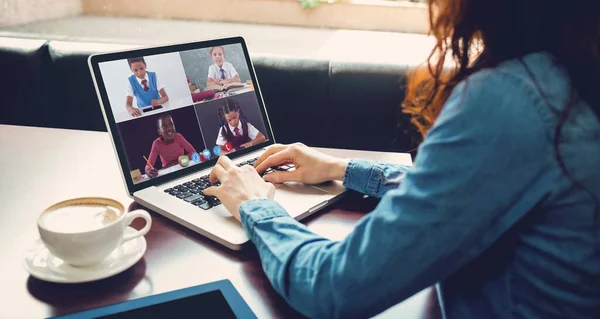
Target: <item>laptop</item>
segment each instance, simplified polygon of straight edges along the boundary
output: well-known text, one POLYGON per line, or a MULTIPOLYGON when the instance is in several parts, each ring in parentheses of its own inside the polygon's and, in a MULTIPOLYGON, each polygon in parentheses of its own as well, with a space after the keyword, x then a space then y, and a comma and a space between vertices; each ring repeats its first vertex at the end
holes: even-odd
MULTIPOLYGON (((253 165, 258 157, 276 141, 270 124, 258 81, 244 40, 241 36, 200 42, 177 44, 91 55, 88 60, 90 70, 127 190, 136 202, 172 220, 233 250, 240 250, 248 239, 241 225, 216 198, 204 196, 202 190, 210 186, 208 177, 219 156, 228 156, 238 165, 253 165), (221 85, 220 89, 201 94, 208 85, 221 85), (231 82, 237 83, 233 89, 226 89, 231 82), (161 107, 148 111, 152 103, 161 107), (147 110, 134 114, 135 109, 147 110)), ((341 198, 346 190, 340 182, 329 182, 318 185, 307 185, 299 183, 276 184, 275 198, 294 219, 301 220, 341 198)), ((266 173, 278 170, 294 170, 293 165, 270 168, 266 173)), ((336 156, 336 149, 324 149, 328 154, 336 156)))

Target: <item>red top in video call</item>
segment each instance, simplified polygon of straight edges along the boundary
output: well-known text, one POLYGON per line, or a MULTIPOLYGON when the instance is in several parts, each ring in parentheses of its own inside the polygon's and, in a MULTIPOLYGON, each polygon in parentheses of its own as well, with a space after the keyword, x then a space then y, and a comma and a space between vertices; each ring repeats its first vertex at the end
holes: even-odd
MULTIPOLYGON (((159 154, 162 164, 162 168, 168 167, 178 163, 178 156, 185 155, 184 150, 189 154, 196 152, 193 146, 180 134, 176 133, 173 141, 167 143, 160 136, 153 142, 150 154, 148 160, 154 166, 156 159, 159 154)), ((145 169, 146 173, 151 167, 147 164, 145 169)))

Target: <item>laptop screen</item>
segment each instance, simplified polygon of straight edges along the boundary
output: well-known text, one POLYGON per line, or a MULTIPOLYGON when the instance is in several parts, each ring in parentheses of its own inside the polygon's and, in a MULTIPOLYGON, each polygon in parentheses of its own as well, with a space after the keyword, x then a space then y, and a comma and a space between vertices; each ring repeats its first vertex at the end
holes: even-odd
POLYGON ((244 50, 240 43, 223 45, 149 55, 137 55, 98 63, 101 78, 109 104, 114 120, 120 143, 133 184, 144 183, 214 159, 222 155, 231 154, 265 143, 270 136, 265 119, 244 50))

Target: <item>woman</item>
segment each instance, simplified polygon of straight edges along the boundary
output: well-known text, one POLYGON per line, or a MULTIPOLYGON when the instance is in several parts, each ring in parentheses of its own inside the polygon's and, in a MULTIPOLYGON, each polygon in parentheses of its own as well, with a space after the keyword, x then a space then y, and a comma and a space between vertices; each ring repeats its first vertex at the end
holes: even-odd
POLYGON ((297 171, 266 174, 265 181, 276 182, 292 180, 310 183, 341 179, 348 188, 382 198, 376 209, 360 221, 353 232, 341 243, 322 239, 294 220, 272 199, 274 186, 267 184, 250 168, 237 168, 226 158, 221 158, 210 176, 221 181, 221 186, 205 191, 218 197, 241 222, 259 252, 266 273, 276 290, 296 309, 309 317, 332 318, 370 317, 437 282, 443 312, 447 318, 597 318, 600 313, 600 170, 596 169, 600 158, 600 95, 595 91, 600 82, 600 2, 588 0, 561 1, 555 0, 429 0, 431 32, 438 42, 429 60, 429 79, 414 76, 404 105, 426 135, 412 168, 355 160, 347 162, 325 156, 302 145, 273 146, 256 162, 256 172, 281 162, 295 162, 297 171), (456 64, 450 68, 443 61, 449 53, 456 64))

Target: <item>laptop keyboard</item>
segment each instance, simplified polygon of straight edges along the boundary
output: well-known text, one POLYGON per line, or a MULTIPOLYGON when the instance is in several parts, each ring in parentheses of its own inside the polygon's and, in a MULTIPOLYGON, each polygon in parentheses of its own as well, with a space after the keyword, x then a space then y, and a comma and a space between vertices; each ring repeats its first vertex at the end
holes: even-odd
MULTIPOLYGON (((209 175, 205 175, 192 180, 164 190, 164 192, 176 197, 202 209, 207 210, 213 207, 220 205, 221 203, 216 197, 203 195, 203 190, 212 186, 217 186, 221 185, 218 181, 214 184, 210 183, 209 179, 209 175)), ((266 170, 261 176, 263 176, 274 171, 286 171, 294 168, 294 165, 284 165, 277 167, 273 167, 266 170)), ((239 167, 246 165, 254 165, 258 158, 254 158, 236 165, 239 167)))

